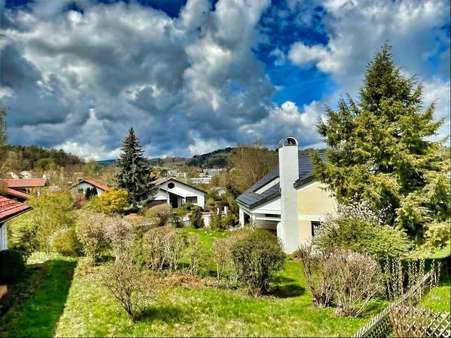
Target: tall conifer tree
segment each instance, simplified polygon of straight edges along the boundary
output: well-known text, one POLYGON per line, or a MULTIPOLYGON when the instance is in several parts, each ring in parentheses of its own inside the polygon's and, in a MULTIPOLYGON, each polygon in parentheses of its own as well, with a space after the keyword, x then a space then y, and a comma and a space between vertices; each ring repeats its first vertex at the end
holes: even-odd
POLYGON ((149 161, 143 156, 143 152, 139 143, 139 140, 135 134, 133 128, 131 128, 128 135, 123 142, 122 151, 117 163, 117 166, 119 170, 116 176, 117 186, 128 191, 129 195, 129 200, 132 209, 136 210, 145 207, 148 202, 152 199, 156 192, 156 188, 151 182, 150 169, 149 161))
POLYGON ((405 229, 412 237, 421 238, 425 223, 445 220, 450 216, 449 187, 446 175, 449 169, 449 161, 442 145, 438 142, 431 141, 430 136, 435 135, 442 122, 433 120, 434 104, 423 109, 422 100, 422 86, 416 84, 415 79, 404 77, 394 63, 390 47, 386 45, 369 64, 366 73, 363 87, 360 91, 360 99, 357 103, 350 97, 339 100, 337 110, 327 109, 327 120, 318 124, 318 129, 328 145, 328 162, 321 162, 317 156, 315 162, 319 178, 330 186, 339 202, 347 204, 352 201, 366 201, 374 209, 383 213, 386 223, 405 229))
POLYGON ((0 147, 3 147, 7 142, 7 137, 6 118, 6 110, 0 106, 0 147))

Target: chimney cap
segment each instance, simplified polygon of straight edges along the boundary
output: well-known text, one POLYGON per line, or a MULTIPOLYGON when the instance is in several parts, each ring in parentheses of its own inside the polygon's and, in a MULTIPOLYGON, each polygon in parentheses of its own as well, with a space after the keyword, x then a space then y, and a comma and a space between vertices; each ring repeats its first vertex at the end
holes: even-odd
POLYGON ((298 146, 298 140, 297 142, 296 138, 289 136, 291 137, 287 137, 280 140, 279 144, 279 148, 287 146, 298 146))

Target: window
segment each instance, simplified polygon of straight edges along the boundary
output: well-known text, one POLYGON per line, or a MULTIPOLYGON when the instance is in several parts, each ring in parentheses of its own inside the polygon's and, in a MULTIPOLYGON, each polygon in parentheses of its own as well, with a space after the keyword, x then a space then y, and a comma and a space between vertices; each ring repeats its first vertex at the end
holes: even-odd
POLYGON ((314 237, 318 232, 320 225, 321 227, 321 222, 319 221, 311 221, 311 229, 312 237, 314 237))
POLYGON ((169 182, 171 183, 168 183, 168 188, 171 189, 175 187, 175 184, 173 182, 169 182))
POLYGON ((193 197, 186 197, 186 203, 196 204, 198 200, 196 196, 191 196, 193 197))

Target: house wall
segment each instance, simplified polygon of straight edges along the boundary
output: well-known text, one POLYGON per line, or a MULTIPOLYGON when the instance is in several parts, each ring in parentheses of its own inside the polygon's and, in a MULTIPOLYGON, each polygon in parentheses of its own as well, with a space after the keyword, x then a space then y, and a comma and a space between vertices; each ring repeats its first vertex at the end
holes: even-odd
MULTIPOLYGON (((161 188, 169 192, 179 196, 183 198, 184 199, 186 199, 186 197, 197 197, 197 203, 193 203, 203 208, 205 207, 205 195, 204 193, 184 184, 183 184, 179 182, 170 180, 161 184, 160 187, 161 188), (168 184, 170 183, 174 183, 174 187, 169 189, 168 184)), ((184 200, 183 203, 185 203, 184 200)))
POLYGON ((78 193, 81 188, 83 190, 83 194, 85 194, 87 189, 90 188, 95 188, 97 192, 97 195, 101 196, 100 195, 105 191, 101 189, 100 189, 89 184, 85 182, 80 182, 73 190, 78 193))
POLYGON ((306 186, 302 187, 297 190, 297 206, 298 218, 299 240, 300 245, 307 244, 311 241, 312 237, 311 226, 311 221, 324 221, 328 215, 336 215, 338 205, 336 200, 327 189, 327 186, 317 181, 311 183, 306 186))
POLYGON ((7 248, 7 228, 6 223, 4 223, 0 222, 0 251, 8 249, 7 248))

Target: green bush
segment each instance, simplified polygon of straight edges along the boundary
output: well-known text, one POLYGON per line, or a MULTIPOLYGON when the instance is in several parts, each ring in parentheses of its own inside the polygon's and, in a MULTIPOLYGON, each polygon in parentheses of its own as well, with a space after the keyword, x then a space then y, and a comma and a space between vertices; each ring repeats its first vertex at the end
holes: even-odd
POLYGON ((370 219, 351 216, 347 217, 340 216, 323 224, 320 232, 316 238, 312 242, 323 251, 347 250, 371 256, 380 261, 390 258, 402 257, 408 253, 410 244, 406 235, 403 231, 386 226, 380 225, 370 219))
POLYGON ((80 251, 80 245, 77 239, 75 230, 74 226, 69 228, 64 228, 57 231, 51 236, 50 243, 50 247, 52 251, 59 253, 66 256, 77 256, 80 251))
POLYGON ((123 213, 129 206, 128 199, 128 193, 126 190, 118 189, 113 189, 103 193, 99 196, 94 197, 87 203, 85 208, 93 212, 106 214, 110 215, 123 213))
POLYGON ((25 267, 24 259, 22 253, 17 250, 4 250, 0 252, 0 285, 5 284, 13 284, 17 282, 21 276, 24 271, 25 267))
POLYGON ((200 228, 204 227, 204 222, 202 216, 202 210, 200 207, 196 207, 191 213, 189 218, 191 226, 192 226, 195 228, 200 228))
POLYGON ((451 235, 451 230, 450 226, 448 222, 441 222, 439 223, 434 223, 427 225, 427 229, 425 235, 425 246, 432 248, 441 248, 445 247, 448 241, 450 241, 451 235))
POLYGON ((22 251, 27 255, 36 250, 45 251, 51 251, 50 239, 58 230, 74 226, 76 218, 74 211, 74 202, 70 194, 63 192, 42 192, 40 196, 30 198, 26 203, 33 208, 29 212, 16 218, 9 223, 9 227, 10 243, 11 247, 22 251))
POLYGON ((281 268, 284 264, 285 256, 277 239, 273 234, 265 230, 248 230, 243 234, 238 233, 236 240, 232 245, 230 249, 236 281, 246 288, 250 294, 257 296, 268 290, 269 284, 269 280, 272 274, 281 268))

